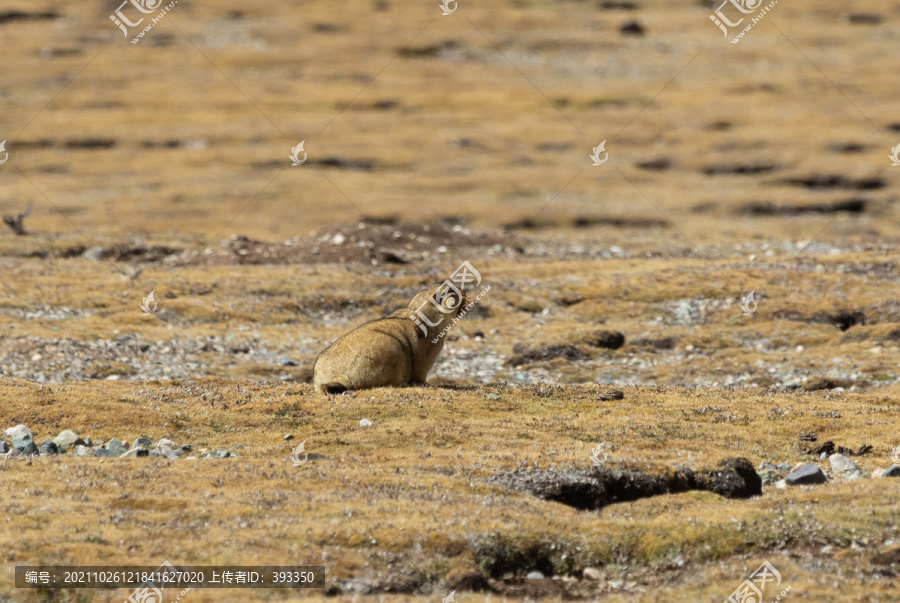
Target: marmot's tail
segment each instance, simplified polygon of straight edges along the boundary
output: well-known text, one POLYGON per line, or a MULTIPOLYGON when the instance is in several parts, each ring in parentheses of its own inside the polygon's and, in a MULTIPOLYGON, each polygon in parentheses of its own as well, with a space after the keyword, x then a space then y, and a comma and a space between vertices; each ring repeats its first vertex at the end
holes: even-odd
POLYGON ((339 394, 349 390, 348 387, 338 382, 331 382, 324 384, 320 384, 318 388, 322 393, 331 394, 339 394))

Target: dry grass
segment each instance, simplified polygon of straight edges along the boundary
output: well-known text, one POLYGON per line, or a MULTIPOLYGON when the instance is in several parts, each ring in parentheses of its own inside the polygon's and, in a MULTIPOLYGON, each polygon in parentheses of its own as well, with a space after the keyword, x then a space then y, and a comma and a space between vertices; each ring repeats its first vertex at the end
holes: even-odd
MULTIPOLYGON (((90 381, 40 384, 6 376, 0 380, 0 426, 27 423, 40 441, 66 429, 101 438, 147 436, 237 451, 238 459, 185 461, 54 458, 14 459, 0 465, 5 487, 4 564, 59 564, 325 564, 334 582, 364 580, 383 601, 438 600, 455 574, 541 568, 568 577, 601 565, 607 579, 571 586, 575 592, 612 601, 721 600, 766 558, 778 567, 795 597, 813 600, 898 600, 891 569, 871 564, 873 553, 897 541, 897 481, 877 479, 785 491, 767 488, 762 497, 740 502, 700 492, 650 498, 586 513, 487 484, 485 477, 520 467, 588 467, 588 450, 603 440, 615 446, 611 459, 661 471, 683 464, 699 470, 730 456, 792 464, 806 458, 803 431, 851 448, 870 443, 875 452, 855 460, 867 471, 886 466, 896 441, 900 318, 897 283, 900 218, 888 150, 899 142, 894 95, 896 9, 856 1, 827 6, 804 0, 781 4, 737 46, 721 42, 701 2, 640 1, 640 10, 603 10, 597 2, 513 1, 461 9, 442 18, 435 3, 355 0, 341 4, 234 0, 181 2, 139 46, 125 43, 106 15, 116 7, 42 0, 64 18, 0 24, 5 54, 0 109, 10 160, 0 168, 0 214, 35 203, 26 238, 0 232, 0 355, 27 360, 56 340, 107 341, 130 334, 144 341, 193 341, 212 336, 270 354, 199 353, 194 380, 111 382, 105 376, 134 377, 132 357, 93 363, 90 381), (315 355, 342 332, 406 302, 415 290, 442 281, 463 259, 473 261, 492 288, 480 311, 456 328, 434 375, 463 389, 378 390, 328 398, 315 396, 304 382, 315 355), (238 234, 275 243, 367 217, 433 224, 448 218, 493 235, 514 224, 499 248, 450 249, 407 265, 218 265, 145 262, 136 282, 119 277, 129 263, 87 260, 80 253, 90 247, 141 243, 200 253, 238 234), (617 350, 591 350, 585 362, 551 360, 520 368, 502 364, 514 349, 574 343, 599 328, 622 331, 627 345, 617 350), (766 216, 743 213, 750 203, 797 207, 864 199, 863 212, 766 216), (793 379, 852 374, 856 391, 804 393, 763 389, 793 379), (818 175, 885 180, 881 188, 813 188, 785 182, 818 175), (285 432, 323 458, 293 469, 285 432), (865 314, 865 322, 841 332, 830 318, 842 312, 865 314), (597 401, 598 382, 620 384, 623 402, 597 401), (156 317, 143 317, 137 306, 152 288, 161 305, 156 317), (879 12, 882 25, 850 25, 844 14, 879 12), (595 169, 586 156, 604 138, 611 160, 595 169), (305 138, 309 162, 290 168, 288 150, 305 138), (753 316, 743 317, 737 303, 751 289, 761 301, 753 316), (634 18, 648 29, 645 37, 622 37, 617 29, 634 18), (677 308, 694 299, 706 304, 705 314, 680 318, 677 308), (714 174, 720 167, 772 167, 756 175, 714 174), (658 351, 637 341, 669 337, 675 349, 658 351), (740 374, 757 387, 739 391, 723 388, 740 374), (86 138, 112 141, 107 149, 79 148, 86 138), (353 170, 319 162, 334 158, 363 165, 353 170), (670 161, 662 170, 640 167, 658 158, 670 161), (628 387, 633 383, 708 387, 628 387), (521 386, 526 379, 568 384, 521 386)), ((0 594, 18 601, 121 601, 123 592, 42 593, 13 591, 10 570, 0 577, 0 594)), ((192 591, 187 601, 319 599, 322 592, 192 591)), ((493 599, 522 600, 548 593, 507 583, 493 599)), ((460 603, 485 599, 483 594, 457 592, 460 603)))

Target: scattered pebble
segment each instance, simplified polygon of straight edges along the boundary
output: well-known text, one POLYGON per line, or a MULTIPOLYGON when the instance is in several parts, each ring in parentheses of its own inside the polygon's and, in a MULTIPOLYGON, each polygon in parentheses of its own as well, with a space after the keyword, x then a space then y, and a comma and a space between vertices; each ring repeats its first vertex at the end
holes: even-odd
POLYGON ((372 421, 371 421, 367 419, 362 419, 359 424, 360 427, 367 427, 373 425, 372 421))
POLYGON ((284 436, 284 440, 288 440, 287 441, 295 439, 293 438, 295 437, 291 434, 287 434, 284 436))

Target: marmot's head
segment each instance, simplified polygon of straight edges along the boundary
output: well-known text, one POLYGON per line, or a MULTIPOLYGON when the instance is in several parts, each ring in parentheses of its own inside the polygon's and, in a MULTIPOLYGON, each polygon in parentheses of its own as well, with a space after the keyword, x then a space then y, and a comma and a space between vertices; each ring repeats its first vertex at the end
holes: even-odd
POLYGON ((409 310, 419 311, 429 318, 432 322, 445 318, 451 319, 457 317, 467 304, 467 297, 465 291, 459 291, 455 289, 449 289, 445 284, 437 287, 420 291, 416 295, 408 305, 409 310))

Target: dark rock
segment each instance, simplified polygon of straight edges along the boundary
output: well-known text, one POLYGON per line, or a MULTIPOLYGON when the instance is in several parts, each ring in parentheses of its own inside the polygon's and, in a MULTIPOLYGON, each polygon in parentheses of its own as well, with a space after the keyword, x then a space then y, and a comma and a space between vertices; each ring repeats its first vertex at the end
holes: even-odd
POLYGON ((818 437, 816 433, 808 432, 806 433, 800 433, 799 436, 800 441, 804 441, 813 442, 817 441, 818 437))
POLYGON ((146 437, 138 437, 132 445, 132 449, 139 448, 144 448, 148 449, 154 445, 151 439, 146 437))
POLYGON ((40 455, 40 451, 36 445, 33 441, 29 439, 23 447, 19 448, 14 445, 13 447, 20 450, 19 456, 36 456, 40 455))
POLYGON ((299 366, 298 363, 292 360, 287 360, 282 363, 282 366, 290 367, 294 367, 299 366))
POLYGON ((59 454, 59 450, 56 444, 52 440, 48 440, 41 443, 40 448, 41 454, 46 455, 52 455, 59 454))
POLYGON ((615 331, 602 330, 586 335, 582 341, 594 347, 609 349, 619 349, 625 342, 625 337, 621 332, 615 331))
POLYGON ((620 32, 624 35, 628 35, 643 36, 645 33, 645 28, 637 21, 630 21, 623 24, 620 28, 620 32))
POLYGON ((900 466, 894 465, 886 469, 882 472, 880 476, 883 477, 900 477, 900 466))
POLYGON ((788 485, 810 485, 826 483, 828 481, 826 476, 818 466, 814 464, 805 464, 797 469, 786 477, 785 480, 788 485))
POLYGON ((8 443, 4 440, 0 440, 0 453, 4 454, 9 452, 11 449, 8 443))

